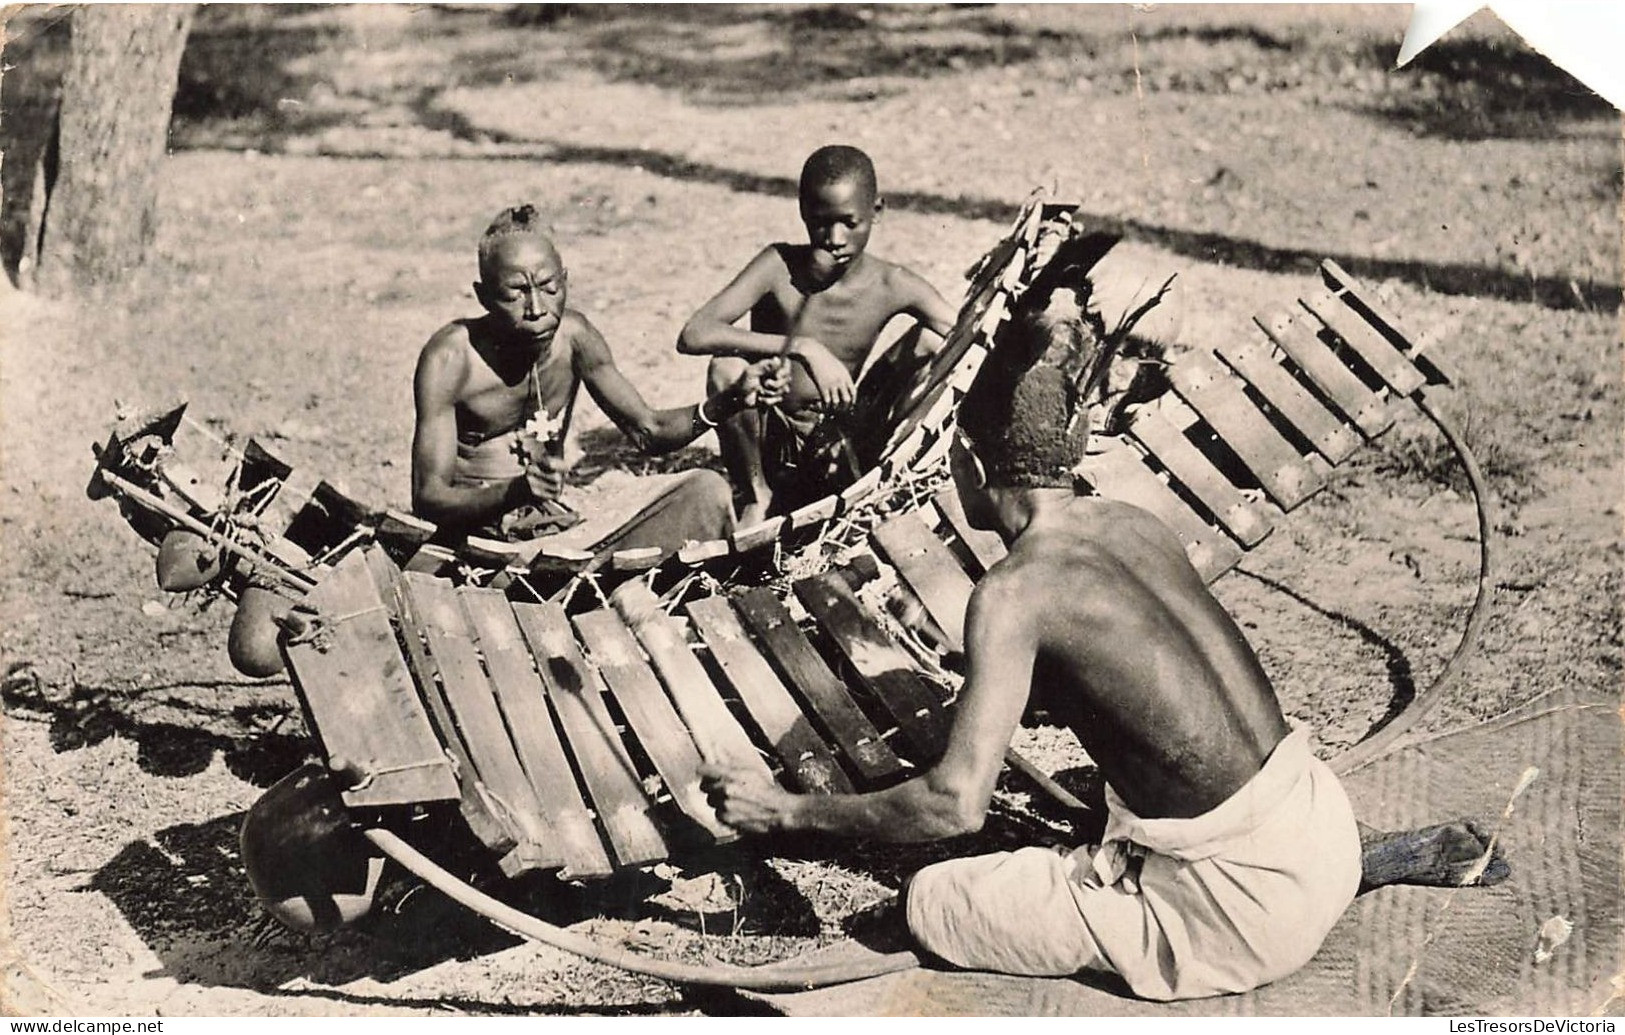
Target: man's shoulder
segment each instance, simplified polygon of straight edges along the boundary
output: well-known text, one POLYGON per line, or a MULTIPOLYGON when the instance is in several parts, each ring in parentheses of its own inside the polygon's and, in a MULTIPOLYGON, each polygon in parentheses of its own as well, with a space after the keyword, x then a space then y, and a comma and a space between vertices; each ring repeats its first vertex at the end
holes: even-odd
POLYGON ((559 328, 553 341, 568 348, 573 363, 585 360, 611 360, 606 339, 585 312, 568 306, 561 315, 559 328))
POLYGON ((471 320, 459 319, 446 324, 434 333, 423 346, 420 355, 420 369, 438 371, 465 370, 473 346, 471 320))

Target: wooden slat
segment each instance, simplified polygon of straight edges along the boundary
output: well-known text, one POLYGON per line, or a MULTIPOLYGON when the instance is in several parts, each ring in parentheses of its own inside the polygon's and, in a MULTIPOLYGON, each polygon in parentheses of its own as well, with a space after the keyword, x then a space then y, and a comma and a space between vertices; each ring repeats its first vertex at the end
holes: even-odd
POLYGON ((910 511, 886 521, 871 532, 874 544, 885 560, 896 568, 901 578, 917 596, 931 617, 948 637, 953 650, 963 651, 965 617, 974 583, 958 564, 948 547, 935 537, 916 512, 910 511))
POLYGON ((1396 395, 1406 396, 1427 382, 1426 377, 1391 343, 1370 324, 1328 291, 1317 291, 1304 296, 1300 301, 1304 308, 1348 345, 1371 367, 1396 395))
POLYGON ((849 509, 866 498, 877 489, 882 479, 881 471, 877 468, 872 468, 853 483, 839 493, 839 498, 844 509, 849 509))
POLYGON ((914 428, 907 437, 886 453, 879 463, 883 479, 892 479, 899 470, 905 470, 912 466, 914 460, 927 441, 927 426, 923 424, 914 428))
POLYGON ((515 603, 510 606, 529 647, 569 744, 619 865, 639 865, 666 857, 666 844, 648 814, 649 805, 632 762, 605 705, 598 676, 581 653, 563 608, 553 603, 515 603))
POLYGON ((242 466, 238 481, 238 489, 246 491, 256 487, 265 481, 283 482, 293 471, 292 465, 277 455, 256 439, 250 438, 244 445, 242 453, 242 466))
POLYGON ((464 586, 456 592, 474 630, 498 702, 509 727, 519 761, 537 797, 565 866, 560 876, 572 878, 608 875, 614 869, 582 797, 554 725, 541 681, 506 598, 502 591, 464 586))
POLYGON ((1277 347, 1281 348, 1317 387, 1338 412, 1360 429, 1367 438, 1374 438, 1392 425, 1394 418, 1388 403, 1355 375, 1317 335, 1283 308, 1277 307, 1254 317, 1255 322, 1277 347))
POLYGON ((390 559, 385 552, 375 546, 366 548, 362 552, 363 559, 373 580, 375 588, 388 613, 394 617, 401 575, 401 571, 390 559))
POLYGON ((666 550, 658 546, 623 548, 610 554, 609 567, 616 571, 645 571, 658 565, 666 556, 666 550))
POLYGON ((402 617, 420 630, 440 678, 440 684, 477 777, 493 808, 517 833, 517 845, 502 861, 503 870, 511 875, 528 870, 562 865, 564 859, 554 852, 540 804, 520 764, 474 644, 473 636, 450 582, 413 572, 402 573, 403 600, 410 612, 402 617))
POLYGON ((1272 499, 1284 509, 1290 510, 1320 488, 1324 480, 1246 395, 1240 382, 1223 370, 1210 356, 1199 352, 1184 357, 1171 368, 1170 379, 1175 392, 1201 416, 1256 477, 1272 499))
POLYGON ((1130 447, 1111 449, 1087 458, 1080 467, 1081 472, 1101 496, 1140 507, 1158 517, 1182 542, 1193 565, 1206 581, 1211 582, 1241 559, 1242 551, 1238 545, 1217 529, 1206 524, 1143 464, 1130 447))
POLYGON ((914 670, 912 660, 863 609, 839 573, 829 572, 796 582, 793 590, 823 631, 836 643, 860 678, 898 723, 899 729, 920 754, 920 763, 935 761, 947 747, 948 717, 937 692, 925 683, 914 670))
POLYGON ((973 528, 965 514, 956 489, 950 488, 936 494, 933 501, 950 528, 963 544, 981 570, 978 574, 984 574, 1007 555, 1007 549, 1002 539, 996 532, 973 528))
POLYGON ((116 447, 121 448, 147 436, 155 436, 166 444, 173 443, 183 421, 189 404, 184 400, 176 403, 146 410, 118 419, 112 433, 116 447))
POLYGON ((307 469, 295 467, 283 478, 281 486, 261 514, 260 528, 264 534, 281 536, 299 512, 308 504, 320 478, 307 469))
POLYGON ((729 537, 735 551, 743 553, 763 547, 777 540, 786 527, 786 516, 780 515, 767 518, 747 528, 735 530, 729 537))
POLYGON ((384 571, 375 559, 372 563, 376 583, 394 585, 392 603, 401 623, 401 641, 405 648, 407 663, 438 734, 439 742, 455 763, 459 790, 459 812, 479 842, 505 857, 519 842, 519 833, 510 821, 498 815, 492 804, 481 794, 476 770, 438 680, 438 669, 426 650, 406 599, 400 570, 384 571))
MULTIPOLYGON (((727 598, 718 596, 691 601, 685 609, 721 671, 784 766, 788 780, 799 790, 816 793, 846 793, 853 789, 836 758, 795 703, 789 692, 750 640, 727 598)), ((898 767, 893 755, 893 770, 898 767)))
POLYGON ((189 419, 179 419, 167 439, 174 452, 161 461, 159 473, 185 497, 207 512, 220 508, 227 487, 239 462, 240 453, 202 425, 189 419))
POLYGON ((657 679, 642 657, 635 639, 613 610, 603 609, 574 618, 574 627, 646 754, 680 810, 718 842, 736 837, 735 832, 722 824, 700 787, 698 770, 702 761, 688 732, 657 679))
POLYGON ((360 807, 456 799, 459 794, 457 782, 412 685, 386 611, 364 558, 352 555, 307 595, 302 602, 317 611, 308 639, 285 639, 283 646, 293 682, 316 727, 315 732, 329 761, 339 760, 362 774, 363 783, 342 793, 347 804, 360 807))
POLYGON ((433 575, 440 575, 453 570, 458 562, 456 554, 447 548, 436 543, 424 543, 406 562, 403 566, 404 571, 433 575))
POLYGON ((1322 275, 1353 309, 1367 319, 1403 354, 1414 363, 1421 359, 1420 367, 1425 366, 1430 374, 1429 381, 1448 385, 1454 380, 1450 373, 1439 366, 1437 357, 1431 354, 1424 356, 1424 342, 1414 340, 1404 331, 1399 322, 1375 294, 1329 258, 1321 261, 1322 275))
POLYGON ((172 458, 164 461, 158 469, 158 475, 176 497, 194 509, 212 514, 222 509, 225 500, 224 493, 226 471, 216 470, 207 475, 201 472, 188 462, 172 458), (219 481, 213 480, 210 475, 219 475, 219 481))
POLYGON ((824 522, 834 517, 839 511, 841 502, 839 496, 830 494, 791 512, 788 516, 788 529, 794 531, 824 522))
POLYGON ((733 550, 729 540, 723 539, 706 541, 691 543, 681 548, 676 555, 679 563, 685 566, 695 566, 709 560, 729 555, 733 550))
POLYGON ((951 428, 944 428, 932 437, 928 443, 909 466, 918 470, 928 470, 948 455, 953 441, 953 433, 951 428))
POLYGON ((705 668, 688 645, 679 622, 653 605, 647 613, 633 617, 622 611, 622 621, 634 634, 675 705, 701 758, 706 762, 753 770, 760 776, 771 779, 771 772, 745 730, 729 708, 705 668))
POLYGON ((1317 398, 1272 357, 1267 346, 1255 340, 1238 347, 1221 347, 1219 354, 1222 360, 1257 391, 1332 464, 1341 463, 1362 443, 1360 436, 1317 398))
POLYGON ((400 511, 389 509, 380 518, 376 532, 376 539, 390 550, 394 556, 404 558, 409 557, 435 534, 436 526, 432 523, 400 511))
POLYGON ((292 516, 283 532, 283 537, 313 555, 318 556, 345 542, 360 527, 377 521, 378 513, 345 493, 338 487, 324 480, 317 483, 305 504, 292 516))
POLYGON ((1272 530, 1274 522, 1268 511, 1248 500, 1242 493, 1189 438, 1153 408, 1140 410, 1130 429, 1131 435, 1154 456, 1163 467, 1198 499, 1221 525, 1247 547, 1255 546, 1272 530))
POLYGON ((801 696, 810 716, 823 728, 864 779, 876 779, 893 773, 900 767, 897 757, 794 621, 783 604, 765 587, 756 587, 733 599, 740 616, 784 675, 790 688, 801 696))

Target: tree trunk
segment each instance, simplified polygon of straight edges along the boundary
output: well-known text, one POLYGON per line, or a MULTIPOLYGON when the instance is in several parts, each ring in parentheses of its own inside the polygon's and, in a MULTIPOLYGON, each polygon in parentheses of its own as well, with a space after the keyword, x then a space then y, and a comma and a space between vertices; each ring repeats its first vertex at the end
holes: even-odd
POLYGON ((40 240, 36 285, 45 294, 62 295, 119 281, 143 262, 153 238, 159 172, 163 162, 180 58, 193 13, 193 5, 93 4, 76 8, 72 18, 69 62, 62 84, 58 136, 58 171, 47 200, 40 240))

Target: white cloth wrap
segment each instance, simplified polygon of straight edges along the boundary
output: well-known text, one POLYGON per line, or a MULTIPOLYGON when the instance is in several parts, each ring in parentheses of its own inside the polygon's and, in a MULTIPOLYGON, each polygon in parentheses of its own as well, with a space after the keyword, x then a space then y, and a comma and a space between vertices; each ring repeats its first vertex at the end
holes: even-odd
POLYGON ((920 870, 909 887, 906 902, 907 924, 923 948, 960 967, 1016 974, 1058 976, 1093 970, 1119 974, 1136 995, 1160 1001, 1247 991, 1295 971, 1310 959, 1353 898, 1360 880, 1360 842, 1350 803, 1334 773, 1310 753, 1304 730, 1286 736, 1254 777, 1227 800, 1199 817, 1141 819, 1107 788, 1108 820, 1102 844, 1069 851, 1033 848, 940 863, 920 870))

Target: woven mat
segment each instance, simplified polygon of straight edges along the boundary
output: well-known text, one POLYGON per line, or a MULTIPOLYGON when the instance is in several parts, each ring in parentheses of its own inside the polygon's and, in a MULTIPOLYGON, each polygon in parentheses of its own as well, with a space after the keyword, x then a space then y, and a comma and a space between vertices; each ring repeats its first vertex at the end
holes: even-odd
MULTIPOLYGON (((920 969, 812 992, 752 997, 790 1015, 1395 1015, 1486 1014, 1584 1015, 1617 1012, 1609 979, 1621 969, 1621 726, 1618 700, 1572 692, 1551 697, 1494 724, 1413 745, 1344 779, 1361 822, 1386 829, 1409 828, 1458 817, 1475 818, 1497 827, 1513 876, 1499 887, 1452 890, 1399 887, 1381 889, 1356 900, 1312 961, 1295 975, 1249 994, 1175 1004, 1148 1003, 1080 979, 1038 979, 920 969), (1572 934, 1544 963, 1535 963, 1536 932, 1554 915, 1573 922, 1572 934), (1539 771, 1513 801, 1514 791, 1531 766, 1539 771)), ((862 954, 849 943, 826 950, 828 954, 862 954)))

